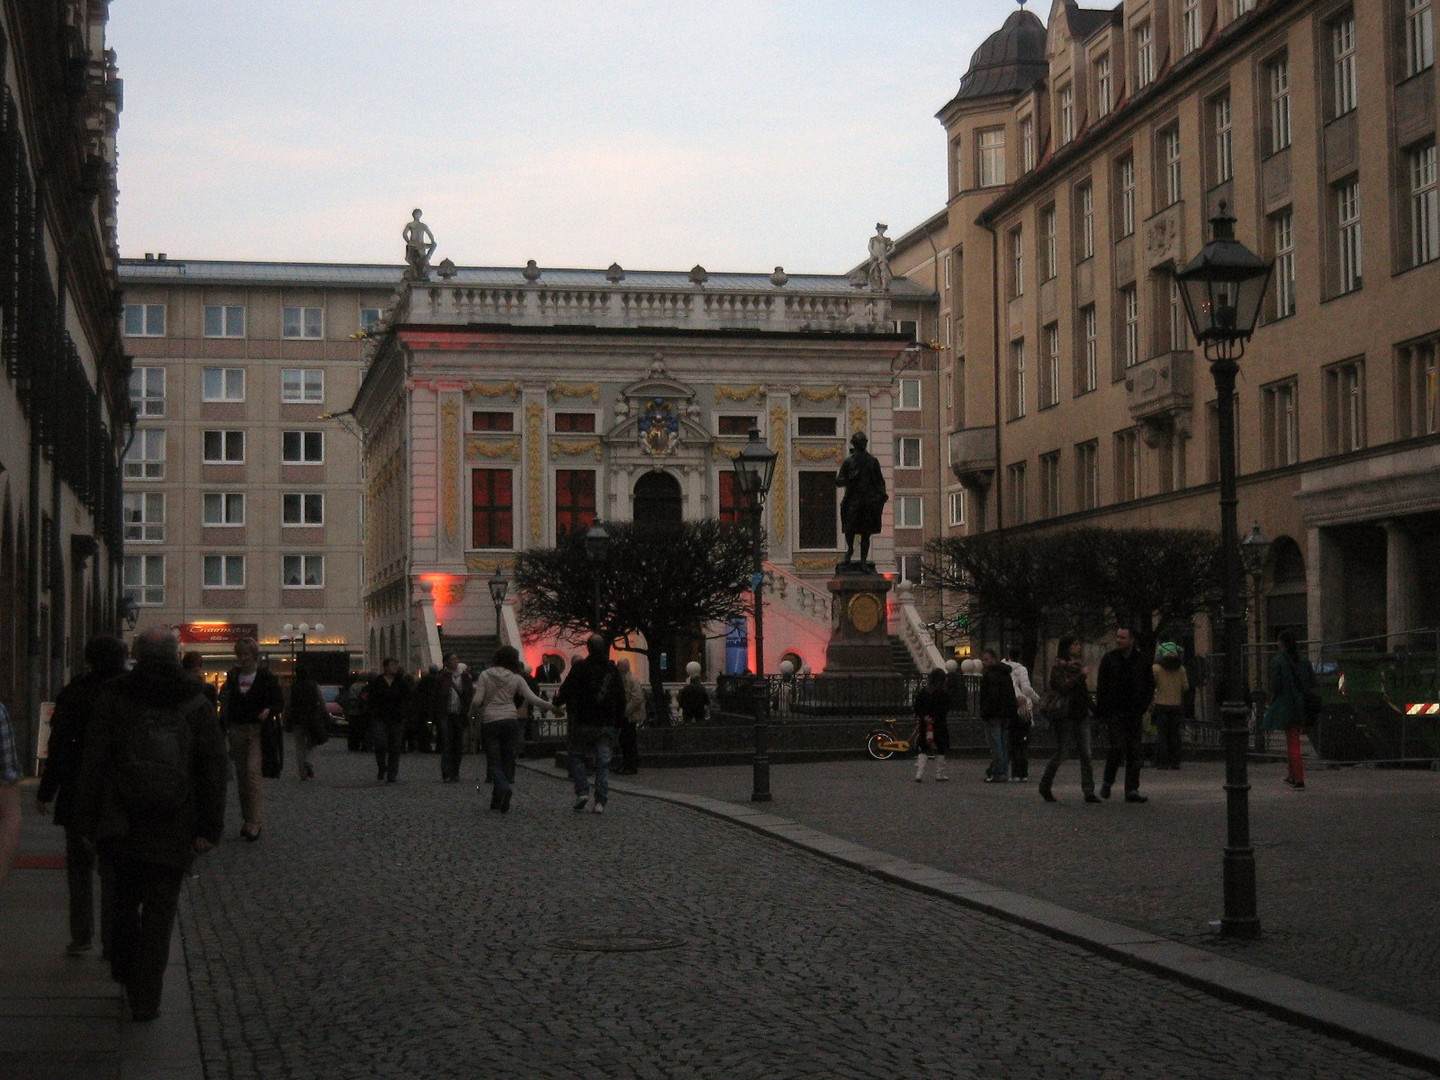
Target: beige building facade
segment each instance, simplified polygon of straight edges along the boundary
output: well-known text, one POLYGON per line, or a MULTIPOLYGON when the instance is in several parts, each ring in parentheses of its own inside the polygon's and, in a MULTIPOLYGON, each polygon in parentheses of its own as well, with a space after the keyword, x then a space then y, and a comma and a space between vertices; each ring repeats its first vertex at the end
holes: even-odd
POLYGON ((953 530, 1052 529, 1081 524, 1218 526, 1218 447, 1214 389, 1203 354, 1192 342, 1172 277, 1205 243, 1221 202, 1237 220, 1236 236, 1277 266, 1260 326, 1242 362, 1237 404, 1240 519, 1274 540, 1260 603, 1267 638, 1287 625, 1314 640, 1383 639, 1440 622, 1440 590, 1420 568, 1426 548, 1440 537, 1440 431, 1436 367, 1440 336, 1440 209, 1432 0, 1343 3, 1306 0, 1132 0, 1099 10, 1054 0, 1047 21, 1017 10, 976 53, 956 95, 938 114, 945 131, 949 197, 945 210, 898 239, 895 273, 938 282, 936 306, 922 318, 921 336, 936 342, 950 480, 946 495, 960 492, 971 513, 953 530))

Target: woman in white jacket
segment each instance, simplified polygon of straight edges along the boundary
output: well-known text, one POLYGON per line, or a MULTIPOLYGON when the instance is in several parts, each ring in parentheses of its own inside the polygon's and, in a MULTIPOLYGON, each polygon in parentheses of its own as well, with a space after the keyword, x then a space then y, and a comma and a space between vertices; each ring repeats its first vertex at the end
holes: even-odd
POLYGON ((501 646, 494 654, 492 665, 476 678, 472 710, 481 720, 481 733, 492 784, 491 809, 506 812, 511 806, 519 733, 517 698, 549 712, 555 712, 555 707, 533 692, 523 677, 519 654, 513 646, 501 646))

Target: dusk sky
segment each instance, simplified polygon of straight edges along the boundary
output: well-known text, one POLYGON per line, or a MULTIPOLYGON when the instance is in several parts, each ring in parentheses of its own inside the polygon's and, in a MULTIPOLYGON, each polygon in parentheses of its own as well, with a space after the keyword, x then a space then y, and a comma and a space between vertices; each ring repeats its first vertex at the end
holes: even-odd
POLYGON ((840 273, 864 259, 866 239, 883 220, 896 237, 942 208, 945 194, 945 137, 934 114, 953 95, 975 47, 1016 8, 1012 0, 694 0, 684 5, 656 0, 248 0, 244 3, 116 0, 108 30, 126 88, 119 135, 121 252, 130 258, 165 250, 172 258, 401 262, 401 229, 417 206, 439 241, 435 256, 463 265, 622 266, 633 269, 787 270, 840 273))

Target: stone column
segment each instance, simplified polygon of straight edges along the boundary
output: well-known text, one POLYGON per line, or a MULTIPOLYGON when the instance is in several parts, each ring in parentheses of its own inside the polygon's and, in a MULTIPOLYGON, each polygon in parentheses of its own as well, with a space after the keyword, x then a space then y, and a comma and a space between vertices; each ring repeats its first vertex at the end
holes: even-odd
POLYGON ((1387 538, 1386 611, 1387 649, 1393 651, 1404 642, 1403 633, 1415 629, 1417 574, 1413 536, 1404 520, 1391 519, 1381 522, 1387 538))
POLYGON ((1338 542, 1324 527, 1313 525, 1308 528, 1307 542, 1309 571, 1307 586, 1308 638, 1315 641, 1337 641, 1346 637, 1344 582, 1344 555, 1338 542))

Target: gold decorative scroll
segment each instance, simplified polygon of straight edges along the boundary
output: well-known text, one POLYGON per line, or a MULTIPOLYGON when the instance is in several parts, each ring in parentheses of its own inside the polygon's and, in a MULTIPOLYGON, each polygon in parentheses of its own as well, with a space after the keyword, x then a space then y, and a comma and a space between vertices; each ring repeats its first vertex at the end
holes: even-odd
POLYGON ((508 396, 513 399, 518 398, 521 392, 520 384, 515 381, 501 384, 490 384, 474 382, 468 382, 464 384, 464 388, 467 392, 476 394, 488 398, 495 398, 508 396))
POLYGON ((489 442, 471 438, 466 441, 466 461, 472 461, 483 459, 504 459, 515 460, 518 456, 521 441, 517 436, 501 442, 489 442))
POLYGON ((448 398, 441 403, 441 453, 440 458, 444 532, 447 541, 454 544, 457 528, 458 476, 461 465, 459 428, 461 411, 460 402, 454 398, 448 398))
POLYGON ((466 558, 466 570, 472 573, 480 573, 493 574, 495 570, 502 568, 513 569, 513 559, 497 558, 489 558, 471 555, 466 558))
POLYGON ((799 388, 796 395, 803 400, 818 403, 832 400, 839 401, 841 396, 841 389, 838 385, 827 389, 819 389, 799 388))
MULTIPOLYGON (((776 468, 773 478, 770 497, 768 501, 771 511, 771 521, 777 546, 788 546, 787 503, 788 469, 776 468)), ((787 461, 788 411, 784 404, 775 404, 770 408, 771 433, 770 446, 778 455, 777 462, 787 461)))
POLYGON ((593 382, 585 384, 569 384, 556 382, 551 392, 553 397, 574 398, 590 397, 593 403, 598 404, 599 398, 599 382, 593 382))
POLYGON ((864 406, 859 405, 855 405, 851 407, 849 414, 851 425, 852 433, 864 431, 867 422, 868 414, 864 406))
POLYGON ((540 542, 543 523, 543 476, 542 435, 546 411, 544 405, 532 403, 526 407, 527 442, 527 465, 526 488, 528 507, 528 543, 532 545, 540 542))
POLYGON ((803 462, 814 462, 833 461, 837 466, 843 462, 845 454, 843 448, 836 446, 825 448, 814 448, 802 446, 797 446, 794 451, 796 459, 803 462))
POLYGON ((794 568, 800 572, 816 572, 833 570, 840 558, 840 552, 825 556, 798 556, 793 559, 794 568))
POLYGON ((738 457, 741 451, 741 447, 728 447, 717 443, 713 445, 713 450, 715 457, 723 457, 733 461, 734 459, 738 457))
POLYGON ((594 452, 596 462, 602 461, 602 442, 598 437, 586 440, 564 440, 552 438, 550 442, 550 457, 552 461, 557 460, 560 455, 571 456, 579 456, 587 453, 594 452))
POLYGON ((447 580, 434 582, 432 590, 432 596, 436 602, 445 605, 452 605, 461 603, 464 599, 468 582, 467 578, 453 577, 447 580))
POLYGON ((715 391, 716 400, 742 402, 752 400, 759 404, 763 395, 763 387, 758 384, 741 388, 733 388, 722 384, 716 386, 715 391))

